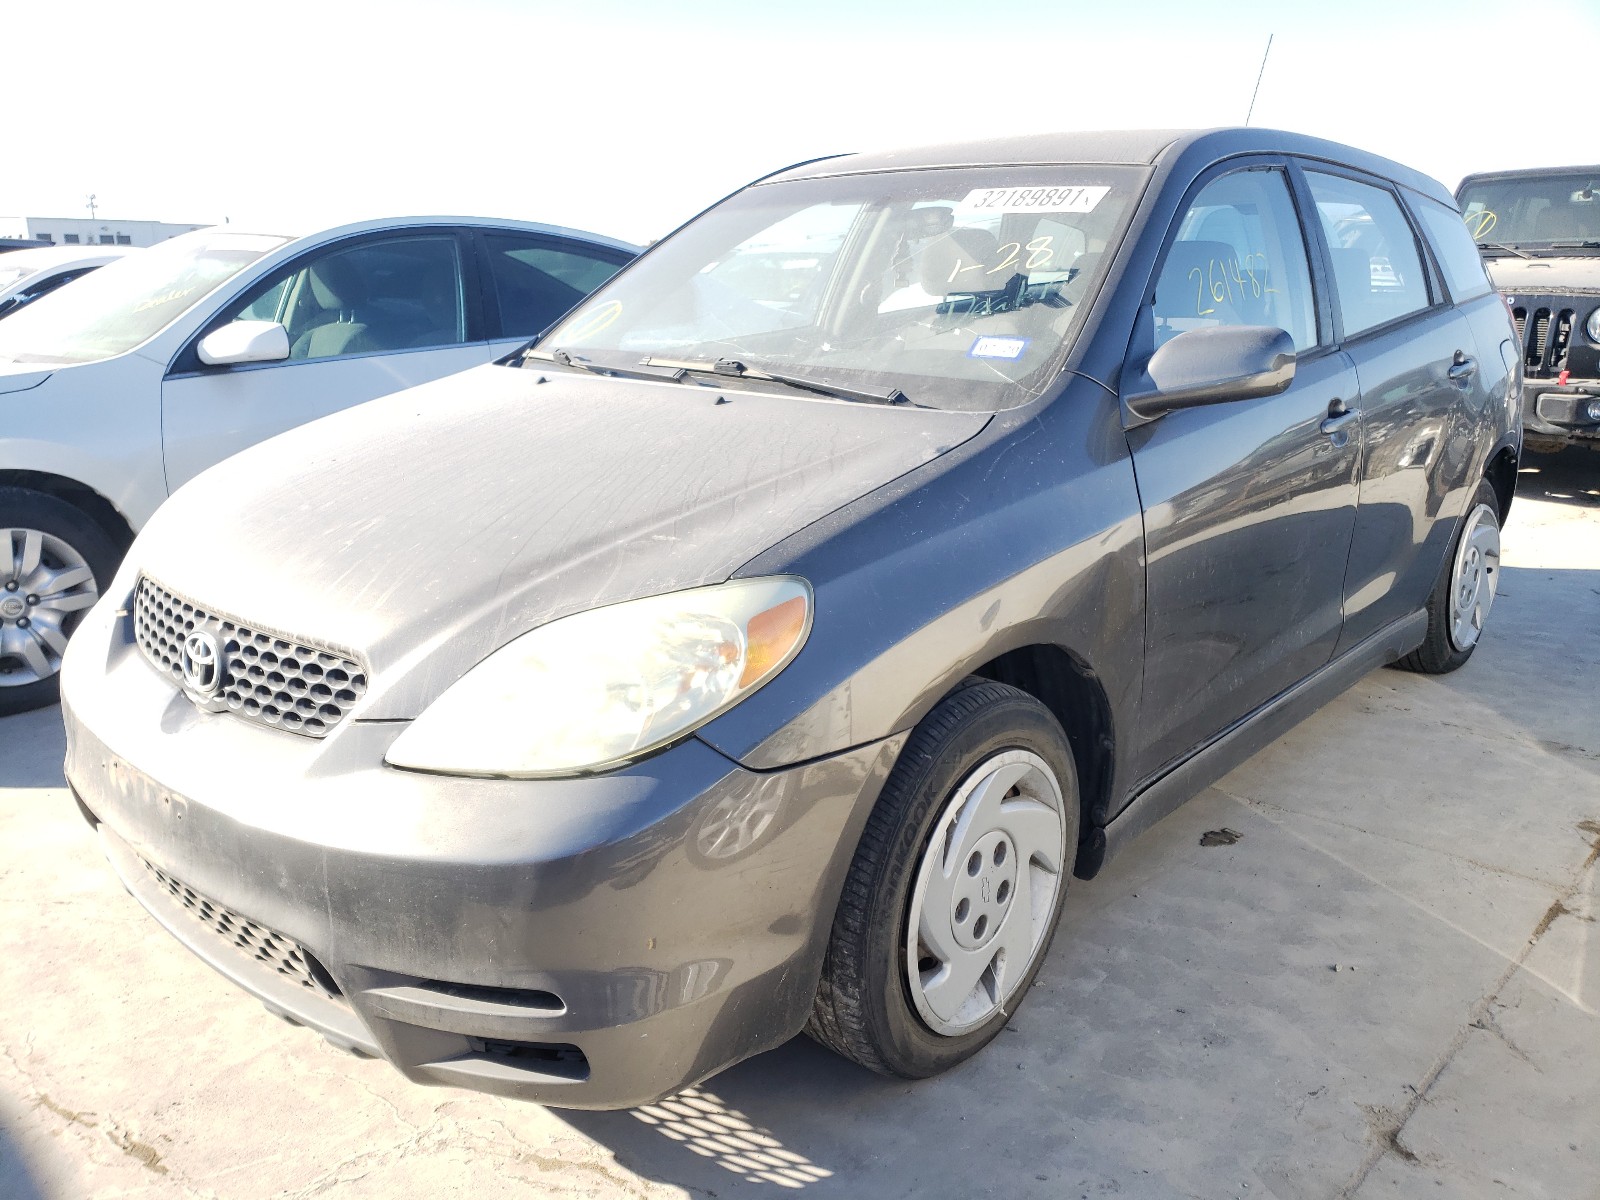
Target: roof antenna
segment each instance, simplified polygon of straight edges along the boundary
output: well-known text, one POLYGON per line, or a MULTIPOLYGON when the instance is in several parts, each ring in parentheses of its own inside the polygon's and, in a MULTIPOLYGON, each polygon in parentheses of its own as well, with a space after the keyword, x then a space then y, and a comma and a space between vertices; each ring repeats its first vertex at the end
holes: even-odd
POLYGON ((1273 35, 1269 34, 1268 41, 1264 52, 1255 86, 1252 95, 1244 124, 1249 126, 1254 107, 1273 40, 1273 35))

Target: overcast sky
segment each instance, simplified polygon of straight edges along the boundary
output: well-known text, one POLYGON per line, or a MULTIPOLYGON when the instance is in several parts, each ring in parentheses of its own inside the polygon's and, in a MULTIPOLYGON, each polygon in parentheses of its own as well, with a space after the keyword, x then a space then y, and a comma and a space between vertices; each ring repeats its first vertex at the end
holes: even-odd
POLYGON ((1251 123, 1315 134, 1378 151, 1453 184, 1469 170, 1600 161, 1600 135, 1583 77, 1600 58, 1600 5, 1591 0, 1480 3, 1475 0, 1323 0, 1313 3, 978 0, 683 0, 675 5, 609 0, 556 4, 509 0, 218 3, 9 0, 5 6, 7 110, 0 174, 0 215, 86 216, 85 195, 96 193, 101 216, 233 224, 290 233, 372 214, 469 213, 547 221, 648 241, 754 176, 795 161, 841 151, 1049 130, 1242 124, 1269 32, 1275 37, 1251 123))

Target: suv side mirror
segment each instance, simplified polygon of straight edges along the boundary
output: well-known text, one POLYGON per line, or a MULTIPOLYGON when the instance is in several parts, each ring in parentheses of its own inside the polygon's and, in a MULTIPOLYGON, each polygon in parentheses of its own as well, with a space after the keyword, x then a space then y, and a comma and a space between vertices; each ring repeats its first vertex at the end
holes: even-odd
POLYGON ((195 349, 201 362, 209 366, 282 361, 289 357, 290 345, 285 327, 275 322, 239 320, 215 330, 201 339, 195 349))
POLYGON ((1282 329, 1264 326, 1217 326, 1191 330, 1173 337, 1151 356, 1142 382, 1155 385, 1151 389, 1124 397, 1128 409, 1137 417, 1147 421, 1178 409, 1278 394, 1286 390, 1294 379, 1296 354, 1291 336, 1282 329))

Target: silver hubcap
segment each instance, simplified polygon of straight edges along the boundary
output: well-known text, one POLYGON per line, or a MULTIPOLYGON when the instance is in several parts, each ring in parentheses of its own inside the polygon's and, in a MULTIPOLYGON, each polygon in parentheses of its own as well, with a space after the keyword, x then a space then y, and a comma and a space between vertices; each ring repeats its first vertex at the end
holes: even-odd
POLYGON ((938 819, 917 874, 908 923, 906 949, 907 982, 919 1017, 936 1033, 954 1037, 982 1025, 1014 995, 1046 941, 1066 859, 1064 807, 1061 790, 1048 764, 1031 752, 1011 749, 985 760, 959 786, 938 819))
POLYGON ((70 544, 50 534, 31 529, 0 529, 0 687, 27 685, 57 674, 71 628, 78 614, 94 605, 99 595, 93 573, 83 556, 70 544))
POLYGON ((1469 515, 1462 534, 1453 566, 1451 581, 1450 637, 1455 649, 1464 651, 1475 645, 1480 636, 1494 600, 1499 574, 1500 542, 1498 521, 1490 506, 1479 504, 1469 515))

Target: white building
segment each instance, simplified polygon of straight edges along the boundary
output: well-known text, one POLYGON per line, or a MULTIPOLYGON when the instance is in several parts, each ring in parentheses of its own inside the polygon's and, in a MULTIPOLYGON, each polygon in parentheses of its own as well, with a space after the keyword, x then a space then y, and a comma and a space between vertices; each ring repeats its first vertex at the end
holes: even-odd
POLYGON ((178 224, 150 221, 90 218, 0 217, 0 237, 31 239, 45 241, 58 245, 87 245, 91 244, 137 246, 150 246, 174 236, 206 226, 191 224, 178 224))

